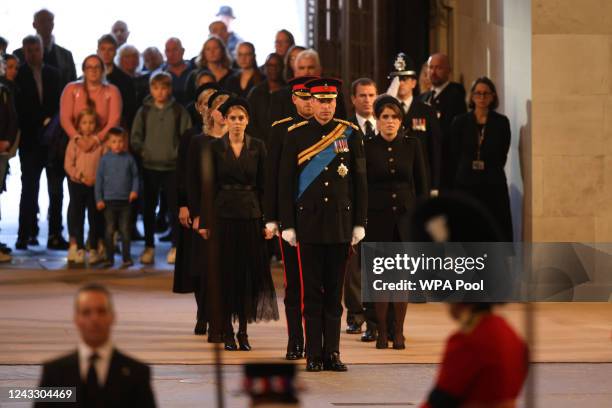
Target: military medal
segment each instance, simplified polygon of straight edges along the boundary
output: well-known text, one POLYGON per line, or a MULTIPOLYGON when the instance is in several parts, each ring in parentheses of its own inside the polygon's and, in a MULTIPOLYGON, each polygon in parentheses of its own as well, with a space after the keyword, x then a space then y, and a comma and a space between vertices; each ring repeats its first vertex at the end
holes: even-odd
POLYGON ((413 118, 412 121, 412 130, 419 131, 425 131, 427 130, 426 125, 426 120, 423 118, 413 118))
POLYGON ((348 144, 346 139, 342 138, 343 139, 339 139, 334 142, 334 149, 336 153, 344 153, 349 152, 348 144))
POLYGON ((480 160, 475 160, 473 161, 472 162, 472 169, 474 170, 481 171, 485 169, 485 165, 484 161, 480 160))
POLYGON ((342 177, 344 178, 348 173, 348 167, 343 163, 342 163, 338 166, 337 170, 338 174, 342 177))

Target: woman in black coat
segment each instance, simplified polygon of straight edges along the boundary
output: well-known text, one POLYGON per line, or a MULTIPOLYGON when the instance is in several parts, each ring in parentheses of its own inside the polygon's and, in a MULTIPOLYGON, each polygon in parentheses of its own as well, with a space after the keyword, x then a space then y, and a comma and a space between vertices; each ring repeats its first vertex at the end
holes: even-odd
POLYGON ((480 202, 491 214, 496 221, 505 242, 513 242, 513 235, 511 213, 507 181, 504 169, 506 162, 511 140, 510 125, 507 117, 495 111, 499 104, 495 86, 489 78, 481 77, 476 80, 472 86, 470 92, 469 112, 455 118, 451 127, 451 150, 455 175, 454 188, 471 196, 480 202))
MULTIPOLYGON (((373 242, 398 242, 407 241, 410 227, 410 217, 418 198, 429 193, 428 177, 422 148, 419 140, 406 134, 400 129, 403 119, 403 110, 396 98, 384 94, 375 101, 374 109, 379 133, 376 137, 368 140, 365 145, 368 186, 368 221, 366 241, 373 242)), ((377 348, 388 348, 387 314, 391 303, 394 312, 393 349, 405 349, 403 331, 403 327, 407 306, 406 302, 374 302, 378 327, 377 348)))
POLYGON ((229 131, 222 138, 212 141, 209 145, 213 162, 214 174, 214 195, 213 202, 216 225, 210 230, 210 220, 203 216, 200 217, 200 232, 203 237, 215 240, 219 249, 219 280, 221 284, 222 308, 226 324, 224 336, 226 350, 231 351, 239 349, 245 351, 251 350, 247 333, 247 323, 264 320, 278 320, 278 310, 264 238, 271 239, 273 235, 271 231, 265 229, 263 222, 263 207, 264 165, 266 150, 263 142, 244 133, 249 119, 249 110, 247 101, 241 98, 230 98, 218 109, 223 115, 229 131), (238 347, 234 338, 233 321, 238 319, 239 325, 237 335, 238 347))

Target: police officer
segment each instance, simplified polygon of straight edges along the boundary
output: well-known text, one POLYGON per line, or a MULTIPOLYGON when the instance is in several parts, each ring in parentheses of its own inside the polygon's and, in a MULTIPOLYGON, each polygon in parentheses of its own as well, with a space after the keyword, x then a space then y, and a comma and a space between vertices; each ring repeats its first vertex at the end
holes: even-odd
MULTIPOLYGON (((292 92, 292 100, 298 114, 273 122, 268 140, 269 152, 266 162, 265 169, 264 209, 267 221, 266 228, 278 235, 279 204, 278 195, 279 177, 278 179, 281 155, 288 128, 297 123, 310 119, 313 115, 311 96, 305 85, 307 81, 317 78, 313 76, 296 77, 289 81, 292 92)), ((289 336, 286 355, 286 360, 296 360, 303 357, 304 349, 304 337, 302 323, 301 300, 301 285, 296 248, 284 241, 279 237, 285 277, 285 294, 284 301, 288 332, 289 336)))
POLYGON ((341 298, 345 263, 350 245, 355 245, 364 238, 367 209, 367 186, 363 137, 358 127, 346 121, 334 118, 336 103, 341 81, 329 78, 320 78, 305 83, 311 93, 314 116, 310 120, 297 123, 289 128, 282 155, 280 170, 280 215, 282 227, 282 238, 297 248, 299 262, 303 280, 307 365, 305 370, 314 372, 323 370, 346 371, 347 367, 341 362, 339 352, 340 324, 342 312, 341 298))
POLYGON ((424 152, 430 187, 433 195, 437 194, 440 182, 441 151, 442 135, 439 121, 434 109, 414 96, 414 90, 417 84, 418 75, 411 59, 403 53, 398 53, 393 66, 394 70, 388 76, 393 79, 388 93, 397 98, 402 108, 404 117, 403 126, 407 134, 418 139, 424 152))

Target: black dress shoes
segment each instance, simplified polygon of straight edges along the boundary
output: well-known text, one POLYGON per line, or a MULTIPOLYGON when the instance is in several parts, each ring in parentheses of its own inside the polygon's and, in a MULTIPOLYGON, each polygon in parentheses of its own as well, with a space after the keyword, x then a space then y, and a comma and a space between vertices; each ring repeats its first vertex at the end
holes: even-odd
POLYGON ((47 244, 47 248, 53 250, 67 250, 69 247, 69 243, 60 235, 61 236, 57 236, 49 237, 47 244))
POLYGON ((339 353, 334 352, 325 359, 323 365, 323 369, 329 371, 344 372, 348 370, 346 365, 340 360, 339 353))
POLYGON ((30 237, 28 241, 28 245, 34 246, 38 246, 39 245, 39 241, 38 241, 37 237, 30 237))
POLYGON ((24 238, 18 238, 15 244, 15 249, 20 250, 27 250, 28 248, 28 240, 24 238))
POLYGON ((248 336, 246 332, 238 332, 236 336, 236 337, 238 341, 238 346, 241 351, 250 351, 251 347, 248 340, 248 336))
POLYGON ((323 363, 321 359, 317 357, 312 357, 314 358, 307 358, 306 371, 309 372, 319 372, 323 370, 323 363))
POLYGON ((377 337, 377 333, 376 330, 368 328, 362 335, 361 337, 361 341, 364 342, 371 342, 376 341, 377 337))
POLYGON ((197 322, 194 329, 194 334, 197 335, 205 335, 207 331, 207 322, 203 320, 197 320, 197 322))
POLYGON ((233 333, 231 334, 226 334, 224 337, 224 344, 225 342, 224 349, 227 351, 237 351, 238 349, 233 333))
POLYGON ((304 350, 303 346, 300 344, 295 344, 289 343, 287 347, 286 360, 297 360, 303 358, 304 350))
POLYGON ((352 323, 348 324, 346 329, 346 333, 351 334, 358 334, 362 332, 362 325, 360 324, 355 323, 352 323))
POLYGON ((388 348, 388 338, 386 335, 382 334, 380 334, 377 339, 376 342, 376 348, 379 349, 384 349, 388 348))

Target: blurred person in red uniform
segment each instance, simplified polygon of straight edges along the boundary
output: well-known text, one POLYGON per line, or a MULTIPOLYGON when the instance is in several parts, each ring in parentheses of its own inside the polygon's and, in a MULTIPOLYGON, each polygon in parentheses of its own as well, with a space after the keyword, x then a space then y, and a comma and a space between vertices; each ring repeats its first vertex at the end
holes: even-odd
MULTIPOLYGON (((504 318, 493 312, 494 303, 449 303, 449 314, 459 325, 459 329, 448 338, 435 384, 421 408, 456 407, 471 408, 512 408, 517 406, 516 400, 519 395, 528 373, 528 349, 526 344, 504 318)), ((418 242, 488 242, 485 240, 498 238, 501 234, 500 229, 493 218, 482 205, 467 196, 449 195, 429 200, 416 211, 413 220, 412 240, 418 242)))

